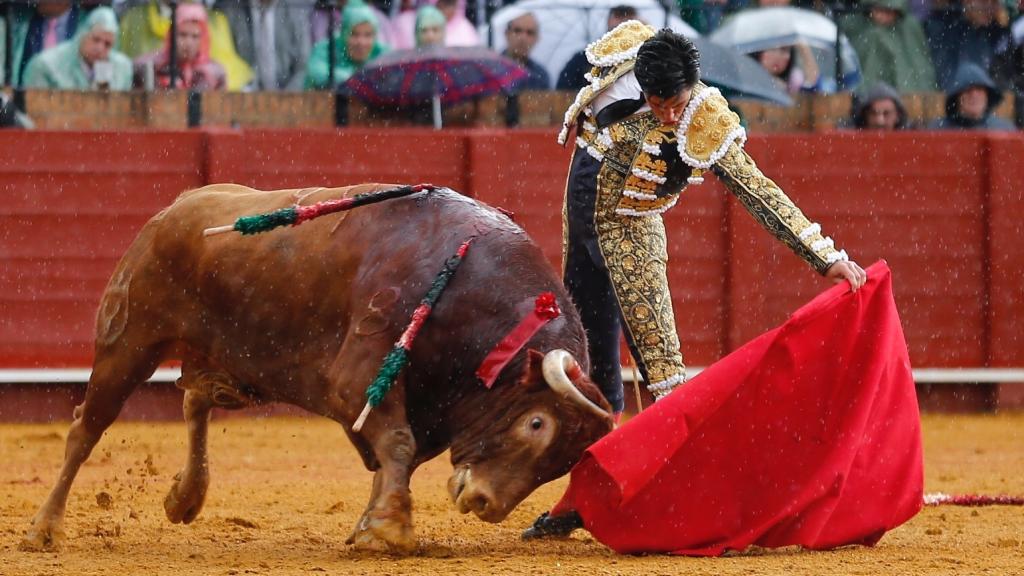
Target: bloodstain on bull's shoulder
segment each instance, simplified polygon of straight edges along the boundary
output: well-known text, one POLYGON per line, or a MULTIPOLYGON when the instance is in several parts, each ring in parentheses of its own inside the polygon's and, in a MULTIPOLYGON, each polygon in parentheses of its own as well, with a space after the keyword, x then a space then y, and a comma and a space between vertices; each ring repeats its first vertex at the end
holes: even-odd
POLYGON ((389 287, 377 291, 370 300, 362 317, 358 320, 355 331, 355 335, 366 336, 375 334, 385 331, 389 326, 388 315, 398 299, 400 292, 397 287, 389 287))

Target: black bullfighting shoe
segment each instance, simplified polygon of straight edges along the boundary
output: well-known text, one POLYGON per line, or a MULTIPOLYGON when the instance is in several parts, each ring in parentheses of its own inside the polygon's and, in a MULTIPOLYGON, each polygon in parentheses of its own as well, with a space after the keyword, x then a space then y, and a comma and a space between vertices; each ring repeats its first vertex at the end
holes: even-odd
POLYGON ((527 540, 543 538, 563 538, 568 536, 575 530, 584 526, 583 521, 580 515, 574 511, 556 516, 552 516, 547 512, 542 513, 535 521, 532 526, 524 531, 521 536, 523 540, 527 540))

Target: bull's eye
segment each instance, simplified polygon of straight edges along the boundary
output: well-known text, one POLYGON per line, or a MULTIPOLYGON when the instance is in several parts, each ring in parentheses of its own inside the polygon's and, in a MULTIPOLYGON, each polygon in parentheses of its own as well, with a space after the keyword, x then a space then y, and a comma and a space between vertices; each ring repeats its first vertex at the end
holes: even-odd
POLYGON ((540 417, 535 417, 530 421, 529 425, 532 430, 536 431, 540 430, 543 426, 543 421, 540 417))

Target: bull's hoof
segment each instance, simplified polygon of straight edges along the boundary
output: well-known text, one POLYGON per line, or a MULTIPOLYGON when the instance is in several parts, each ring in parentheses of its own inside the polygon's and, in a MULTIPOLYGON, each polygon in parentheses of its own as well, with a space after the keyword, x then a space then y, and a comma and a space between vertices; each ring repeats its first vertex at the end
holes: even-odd
POLYGON ((209 476, 205 473, 193 475, 180 471, 175 477, 175 481, 164 500, 164 506, 167 517, 173 523, 191 523, 199 514, 203 506, 209 482, 209 476))
POLYGON ((346 541, 357 549, 378 552, 405 554, 410 554, 416 550, 416 542, 413 527, 410 523, 383 516, 378 511, 371 511, 363 515, 352 534, 346 541))
POLYGON ((58 551, 62 549, 65 539, 65 533, 63 529, 62 523, 55 523, 33 520, 32 524, 19 544, 19 550, 25 551, 36 552, 58 551))

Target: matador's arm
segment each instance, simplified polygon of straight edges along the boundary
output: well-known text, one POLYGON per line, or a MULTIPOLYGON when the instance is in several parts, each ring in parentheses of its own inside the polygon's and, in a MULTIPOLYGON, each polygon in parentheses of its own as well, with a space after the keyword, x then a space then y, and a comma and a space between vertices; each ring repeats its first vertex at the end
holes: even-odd
POLYGON ((729 147, 725 155, 714 165, 713 170, 729 191, 735 195, 755 219, 767 230, 789 247, 821 274, 825 273, 834 262, 848 260, 846 253, 834 247, 832 239, 822 235, 820 226, 808 220, 780 188, 760 171, 750 156, 734 142, 729 147))

